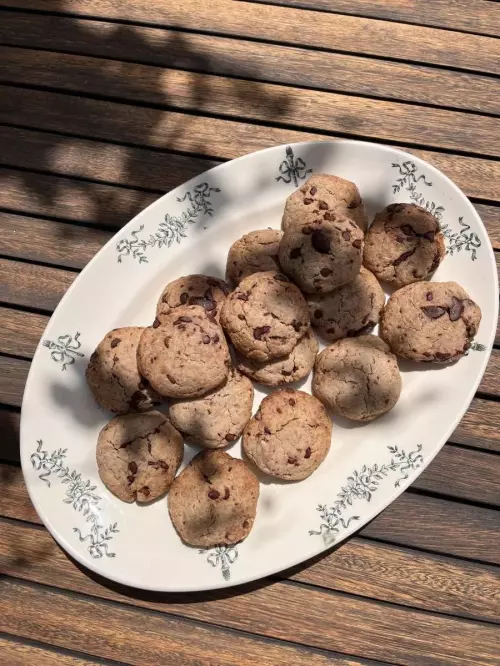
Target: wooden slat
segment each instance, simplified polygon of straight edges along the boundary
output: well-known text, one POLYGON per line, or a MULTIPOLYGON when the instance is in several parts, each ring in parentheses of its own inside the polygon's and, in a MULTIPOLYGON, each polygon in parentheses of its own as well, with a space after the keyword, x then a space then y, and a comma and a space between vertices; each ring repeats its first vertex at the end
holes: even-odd
POLYGON ((500 429, 498 424, 500 423, 500 403, 475 398, 471 404, 471 406, 450 438, 452 442, 473 447, 488 449, 500 453, 500 429))
POLYGON ((44 0, 43 9, 37 0, 1 0, 0 6, 72 13, 80 16, 122 20, 125 15, 128 21, 170 27, 188 28, 196 31, 266 40, 316 48, 320 48, 393 58, 493 73, 500 72, 500 54, 497 41, 492 38, 467 34, 444 33, 436 29, 340 15, 331 15, 310 11, 224 0, 213 0, 209 3, 200 3, 196 0, 185 0, 181 3, 173 3, 169 0, 157 0, 153 5, 147 0, 130 0, 116 4, 99 0, 77 0, 61 8, 60 0, 44 0))
POLYGON ((477 211, 486 227, 490 240, 494 249, 500 249, 500 207, 494 206, 490 206, 479 204, 475 204, 476 211, 477 211))
POLYGON ((0 259, 0 302, 51 311, 54 309, 75 278, 77 273, 6 259, 0 259))
MULTIPOLYGON (((409 546, 439 553, 472 559, 491 564, 500 564, 500 553, 497 547, 500 524, 500 512, 491 509, 410 493, 404 493, 370 523, 361 530, 361 535, 405 546, 409 546)), ((11 480, 7 485, 8 491, 0 495, 0 516, 33 522, 40 522, 29 501, 19 468, 0 465, 0 475, 6 467, 7 473, 11 480)))
POLYGON ((155 194, 96 183, 91 183, 44 174, 33 173, 4 168, 0 168, 0 186, 2 193, 3 207, 30 214, 58 217, 69 220, 120 228, 138 213, 158 198, 159 194, 155 194))
POLYGON ((353 15, 379 19, 386 19, 395 21, 440 28, 444 28, 498 37, 500 33, 500 9, 491 2, 481 0, 433 0, 431 6, 416 0, 358 0, 354 3, 350 0, 252 0, 257 2, 327 11, 344 13, 353 15))
MULTIPOLYGON (((88 55, 226 75, 242 78, 379 97, 489 113, 498 113, 500 109, 500 82, 490 77, 337 53, 311 51, 285 46, 173 31, 155 28, 121 26, 117 31, 112 23, 64 17, 4 12, 0 24, 0 42, 11 45, 88 55)), ((129 87, 137 83, 129 81, 129 87)))
POLYGON ((28 85, 43 85, 62 90, 76 92, 86 95, 104 95, 141 103, 153 103, 201 113, 208 113, 286 125, 340 133, 355 137, 360 136, 395 142, 402 142, 494 156, 500 156, 500 119, 473 114, 317 91, 308 90, 189 72, 81 56, 0 46, 0 81, 28 85), (314 113, 307 113, 307 109, 314 109, 314 113))
POLYGON ((20 459, 19 442, 20 416, 19 412, 11 408, 3 407, 0 410, 0 460, 11 462, 19 463, 20 459))
MULTIPOLYGON (((135 666, 156 666, 166 659, 180 666, 194 666, 205 663, 232 666, 236 663, 246 666, 257 663, 267 666, 297 664, 357 666, 367 662, 314 652, 304 648, 279 644, 205 625, 188 622, 168 616, 131 609, 114 603, 103 604, 90 598, 58 593, 36 586, 29 586, 11 581, 2 582, 0 627, 12 635, 44 641, 63 648, 85 652, 94 656, 122 661, 135 666)), ((482 636, 489 642, 488 634, 483 625, 478 625, 482 636)), ((487 656, 490 649, 487 645, 480 653, 487 656)))
POLYGON ((14 258, 59 265, 77 269, 82 269, 112 236, 111 232, 98 229, 93 229, 59 222, 42 220, 30 217, 0 213, 0 227, 2 231, 0 238, 0 254, 14 258))
POLYGON ((7 354, 31 358, 33 355, 40 338, 48 322, 49 318, 45 316, 21 311, 10 308, 0 307, 0 354, 7 354))
MULTIPOLYGON (((294 570, 279 575, 304 583, 388 602, 475 619, 498 622, 498 601, 496 591, 500 582, 500 572, 488 566, 456 561, 450 558, 422 553, 357 538, 353 538, 334 551, 294 570)), ((9 576, 137 605, 158 609, 157 604, 136 598, 138 595, 124 596, 125 588, 115 585, 112 590, 97 583, 71 561, 44 530, 7 521, 0 521, 0 569, 9 576), (24 557, 17 557, 20 551, 24 557)), ((160 596, 167 602, 179 600, 177 595, 156 595, 158 602, 160 596)), ((217 622, 217 603, 212 603, 213 622, 217 622)), ((249 607, 248 614, 253 615, 249 607)))
POLYGON ((3 404, 17 407, 21 407, 22 398, 30 364, 28 361, 0 356, 0 402, 3 404))
POLYGON ((485 372, 477 391, 497 397, 500 396, 500 351, 495 349, 494 348, 485 372))
POLYGON ((100 660, 91 660, 63 652, 48 648, 35 645, 10 638, 0 636, 0 654, 4 664, 10 666, 26 666, 29 664, 36 664, 36 666, 97 666, 105 663, 100 660))
MULTIPOLYGON (((0 123, 20 124, 44 130, 62 132, 104 140, 116 141, 163 149, 210 155, 217 159, 230 159, 270 146, 300 141, 335 140, 332 135, 310 133, 207 117, 156 110, 41 91, 0 86, 1 105, 0 110, 0 123)), ((409 152, 422 157, 443 171, 469 196, 492 200, 500 200, 500 162, 401 147, 409 152)), ((183 178, 175 183, 182 184, 183 178)))
MULTIPOLYGON (((212 609, 216 605, 221 623, 227 626, 243 625, 247 631, 318 648, 355 655, 332 663, 359 664, 358 656, 398 663, 407 666, 494 666, 497 662, 497 628, 489 624, 455 619, 397 608, 331 593, 291 586, 275 585, 225 599, 178 604, 186 615, 200 614, 210 622, 214 619, 212 609), (257 607, 252 615, 241 616, 242 603, 257 607), (234 607, 241 611, 235 617, 234 607)), ((172 618, 166 614, 145 612, 112 602, 105 605, 89 598, 50 591, 46 588, 7 580, 2 583, 0 626, 13 635, 24 637, 29 632, 34 640, 44 639, 64 648, 87 651, 97 656, 124 659, 129 663, 144 666, 158 663, 159 655, 169 654, 174 664, 222 664, 323 664, 328 663, 328 655, 314 654, 240 634, 172 618)), ((173 603, 167 608, 172 613, 173 603)))

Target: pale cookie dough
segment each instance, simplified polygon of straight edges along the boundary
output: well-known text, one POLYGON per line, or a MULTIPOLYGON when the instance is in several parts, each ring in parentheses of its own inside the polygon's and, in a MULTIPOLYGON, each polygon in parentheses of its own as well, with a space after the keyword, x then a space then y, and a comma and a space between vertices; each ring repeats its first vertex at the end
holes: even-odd
POLYGON ((125 327, 112 330, 105 336, 91 356, 86 371, 86 378, 89 386, 96 400, 103 408, 116 413, 125 413, 129 411, 144 411, 149 409, 160 401, 158 394, 150 387, 146 379, 140 376, 137 361, 137 349, 144 327, 125 327))
POLYGON ((196 274, 179 278, 168 284, 162 293, 158 302, 156 317, 161 323, 165 315, 174 309, 182 305, 198 305, 204 308, 207 314, 219 321, 220 310, 226 297, 230 292, 229 286, 222 280, 209 276, 196 274))
POLYGON ((120 499, 126 502, 150 502, 165 494, 169 489, 183 458, 184 447, 181 435, 170 423, 164 414, 157 411, 152 411, 145 414, 131 414, 114 417, 101 431, 98 438, 96 454, 99 475, 106 487, 120 499))
POLYGON ((262 472, 283 480, 294 481, 305 479, 313 473, 325 458, 330 448, 332 424, 322 404, 314 397, 306 393, 289 388, 273 392, 263 399, 257 412, 244 430, 243 439, 243 452, 262 472))
POLYGON ((334 341, 346 337, 351 337, 369 333, 378 322, 385 302, 385 295, 376 278, 367 270, 362 267, 360 273, 349 283, 329 293, 309 295, 308 300, 311 322, 321 336, 330 341, 334 341))
POLYGON ((306 332, 310 325, 307 303, 298 288, 284 276, 275 272, 264 272, 253 274, 243 279, 237 288, 227 298, 221 311, 221 323, 229 335, 235 347, 244 355, 251 359, 263 362, 286 356, 306 332))
POLYGON ((310 329, 301 339, 287 356, 271 361, 261 363, 241 356, 238 360, 238 369, 259 383, 269 386, 277 386, 301 380, 309 374, 313 367, 319 348, 318 341, 310 329))
POLYGON ((481 318, 481 310, 462 287, 454 282, 419 282, 401 288, 392 294, 382 314, 380 329, 380 335, 389 345, 394 353, 402 357, 416 361, 442 363, 455 361, 466 353, 478 329, 481 318))
POLYGON ((244 278, 256 272, 279 271, 278 254, 278 248, 283 232, 275 229, 267 229, 250 232, 231 245, 228 255, 226 270, 226 279, 230 282, 238 284, 244 278))
POLYGON ((309 223, 297 228, 291 228, 285 231, 279 247, 279 259, 283 270, 305 293, 326 293, 351 281, 359 274, 362 262, 363 244, 363 234, 350 218, 332 214, 329 219, 309 223))
POLYGON ((324 174, 315 174, 308 179, 305 184, 293 193, 286 201, 282 224, 283 230, 300 226, 306 223, 312 222, 319 218, 328 219, 330 212, 348 217, 353 220, 362 231, 366 231, 368 224, 368 218, 358 189, 354 183, 336 176, 324 174))
POLYGON ((398 287, 429 278, 432 273, 437 269, 445 254, 445 246, 438 220, 424 208, 414 204, 391 204, 376 216, 365 237, 364 258, 364 266, 374 273, 377 278, 398 287))
POLYGON ((234 544, 246 538, 253 526, 259 493, 259 482, 244 461, 233 458, 222 450, 206 450, 196 456, 174 481, 168 497, 168 508, 174 526, 180 537, 186 544, 202 548, 234 544))
POLYGON ((206 311, 198 305, 188 306, 184 305, 174 309, 163 318, 163 323, 156 322, 153 326, 145 329, 140 339, 137 358, 140 372, 160 395, 175 398, 187 398, 198 397, 220 386, 226 381, 231 363, 228 347, 222 330, 215 320, 207 316, 206 311))
POLYGON ((402 384, 396 358, 390 351, 388 346, 377 336, 362 336, 340 340, 323 350, 316 359, 312 389, 314 395, 335 412, 353 421, 369 421, 387 412, 394 407, 401 393, 402 384))
POLYGON ((227 382, 221 387, 200 398, 175 402, 169 407, 169 416, 174 426, 184 433, 189 440, 205 448, 213 449, 227 446, 239 438, 244 427, 251 417, 253 401, 253 386, 249 379, 233 368, 230 372, 227 382))

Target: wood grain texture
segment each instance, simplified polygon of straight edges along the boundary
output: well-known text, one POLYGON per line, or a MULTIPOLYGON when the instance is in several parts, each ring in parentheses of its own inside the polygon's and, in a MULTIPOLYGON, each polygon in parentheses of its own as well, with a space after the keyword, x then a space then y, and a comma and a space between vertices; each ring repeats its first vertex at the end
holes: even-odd
MULTIPOLYGON (((493 38, 468 34, 456 34, 431 28, 339 15, 331 15, 310 11, 227 0, 214 0, 200 6, 197 0, 185 0, 181 3, 173 3, 169 0, 157 0, 153 5, 147 0, 128 0, 118 4, 110 0, 75 0, 70 7, 61 5, 60 0, 45 0, 43 10, 111 20, 127 17, 127 21, 167 27, 185 28, 196 31, 264 40, 309 47, 379 56, 479 71, 494 74, 500 72, 500 52, 497 41, 493 38)), ((40 3, 36 0, 1 0, 0 6, 41 10, 40 3)))
POLYGON ((10 462, 19 463, 20 459, 20 414, 17 410, 3 406, 0 410, 0 460, 10 462))
POLYGON ((30 313, 25 312, 11 308, 0 307, 0 354, 7 354, 25 357, 26 358, 32 358, 37 345, 47 324, 49 319, 47 316, 30 313))
MULTIPOLYGON (((0 123, 19 124, 48 131, 64 132, 106 141, 115 141, 164 150, 172 150, 211 156, 216 159, 232 159, 253 151, 275 145, 302 141, 335 140, 335 136, 266 126, 140 107, 66 95, 0 85, 1 104, 0 109, 0 123)), ((402 146, 395 146, 425 159, 448 175, 468 196, 491 200, 500 200, 500 161, 452 155, 426 150, 419 150, 402 146)), ((177 178, 173 169, 165 186, 165 191, 184 182, 184 178, 177 178)), ((129 172, 128 163, 121 164, 125 174, 129 172)), ((128 178, 132 178, 134 169, 131 165, 128 178)), ((170 173, 166 170, 159 172, 168 178, 170 173)))
MULTIPOLYGON (((94 21, 58 16, 4 12, 0 26, 0 42, 13 46, 19 46, 95 56, 209 73, 221 74, 241 78, 378 97, 488 113, 498 113, 500 109, 500 82, 490 77, 337 53, 330 53, 257 42, 138 26, 118 26, 105 21, 94 21)), ((127 78, 126 83, 132 91, 136 83, 127 78)))
MULTIPOLYGON (((496 662, 496 626, 417 612, 312 589, 273 585, 218 602, 218 619, 223 625, 265 635, 269 639, 289 640, 309 646, 383 661, 387 660, 408 666, 493 666, 496 662), (251 617, 233 611, 244 603, 258 607, 251 617)), ((244 666, 251 664, 294 664, 327 663, 328 655, 319 655, 252 637, 174 618, 166 614, 145 612, 112 602, 104 604, 90 598, 51 591, 46 588, 7 580, 2 583, 0 626, 13 635, 24 637, 29 632, 34 641, 45 635, 45 641, 68 649, 83 650, 100 657, 126 658, 128 663, 140 665, 157 664, 159 655, 168 653, 175 664, 217 663, 221 665, 238 663, 244 666)), ((212 601, 180 605, 186 615, 198 614, 213 622, 212 601)), ((349 658, 336 662, 334 656, 333 663, 349 664, 349 658)), ((351 664, 359 663, 358 659, 351 658, 351 664)), ((175 607, 172 603, 168 608, 171 613, 175 607)))
POLYGON ((285 125, 339 133, 354 137, 366 137, 394 142, 402 142, 494 156, 500 156, 500 119, 481 115, 357 97, 229 78, 83 56, 0 46, 0 80, 9 83, 46 86, 60 90, 75 92, 85 95, 105 95, 139 103, 156 104, 203 114, 207 113, 285 125), (307 109, 314 109, 314 113, 307 113, 307 109))
POLYGON ((88 659, 52 649, 46 646, 42 647, 31 643, 23 642, 10 637, 0 636, 0 663, 10 666, 26 666, 29 664, 39 666, 97 666, 101 664, 104 666, 105 662, 94 659, 88 659))
POLYGON ((17 407, 21 406, 24 389, 30 365, 29 361, 0 356, 0 402, 3 404, 17 407))
POLYGON ((500 350, 493 349, 489 362, 478 389, 478 391, 493 396, 500 396, 500 350))
MULTIPOLYGON (((371 522, 361 530, 360 534, 386 542, 423 549, 428 551, 472 559, 489 564, 500 564, 500 554, 496 547, 500 525, 500 512, 491 509, 410 493, 403 493, 388 507, 371 522)), ((5 485, 6 490, 0 497, 0 516, 37 523, 41 522, 30 504, 20 468, 0 465, 0 479, 3 472, 13 480, 5 485)))
POLYGON ((482 0, 433 0, 432 5, 427 5, 418 0, 358 0, 354 3, 350 0, 251 0, 256 2, 343 13, 360 16, 435 27, 488 35, 496 37, 500 36, 500 10, 494 3, 482 0))
POLYGON ((471 404, 471 406, 450 438, 452 442, 478 448, 488 449, 493 451, 500 452, 500 429, 498 424, 500 423, 500 403, 475 398, 471 404))

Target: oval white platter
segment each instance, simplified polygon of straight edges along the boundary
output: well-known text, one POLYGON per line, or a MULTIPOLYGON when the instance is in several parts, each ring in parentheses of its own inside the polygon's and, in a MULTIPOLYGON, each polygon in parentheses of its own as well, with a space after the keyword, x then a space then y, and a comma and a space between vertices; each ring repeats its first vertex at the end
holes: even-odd
MULTIPOLYGON (((497 275, 493 252, 484 226, 468 199, 448 178, 422 160, 392 148, 354 141, 304 143, 267 149, 218 166, 165 195, 125 226, 93 259, 69 289, 53 315, 36 352, 26 385, 21 418, 21 458, 26 485, 36 510, 55 539, 76 560, 96 573, 123 584, 156 591, 194 591, 236 585, 269 575, 311 558, 360 528, 394 500, 416 478, 439 451, 464 414, 484 372, 493 343, 498 315, 497 275), (325 461, 310 478, 297 484, 262 482, 255 525, 247 540, 235 546, 201 550, 183 546, 170 521, 166 497, 147 507, 122 503, 104 488, 96 470, 95 447, 98 432, 111 416, 97 406, 87 387, 84 372, 90 355, 107 330, 126 325, 149 325, 154 319, 156 301, 165 284, 182 275, 201 273, 223 277, 228 248, 240 235, 259 228, 279 227, 286 197, 312 173, 332 173, 356 182, 371 216, 392 202, 414 202, 426 207, 440 219, 448 252, 433 280, 457 280, 481 307, 483 316, 478 335, 467 356, 454 365, 432 368, 401 362, 403 385, 401 398, 394 410, 372 423, 357 426, 335 418, 331 449, 325 461)), ((197 452, 195 447, 186 446, 184 464, 197 452)), ((256 384, 255 408, 264 395, 256 384)), ((227 450, 240 457, 239 441, 227 450)), ((310 391, 310 378, 299 387, 310 391)))

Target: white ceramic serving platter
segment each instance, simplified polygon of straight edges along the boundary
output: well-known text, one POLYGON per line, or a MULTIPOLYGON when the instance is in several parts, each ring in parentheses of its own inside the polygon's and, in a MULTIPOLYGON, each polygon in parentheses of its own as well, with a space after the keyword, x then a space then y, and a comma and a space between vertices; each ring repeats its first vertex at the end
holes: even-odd
MULTIPOLYGON (((492 249, 482 222, 465 196, 448 178, 422 160, 389 147, 354 141, 304 143, 267 149, 214 168, 164 196, 132 220, 97 254, 69 289, 49 322, 32 363, 22 406, 21 453, 24 476, 34 507, 53 536, 73 558, 98 574, 127 585, 158 591, 195 591, 239 584, 269 575, 311 558, 361 527, 394 500, 416 478, 439 451, 460 420, 476 390, 485 369, 494 338, 498 312, 497 273, 492 249), (98 432, 111 416, 97 406, 86 385, 84 371, 90 355, 107 330, 126 325, 149 325, 154 319, 156 300, 166 283, 184 274, 201 273, 223 277, 229 245, 246 232, 267 227, 279 228, 285 198, 313 172, 335 174, 356 182, 371 216, 392 202, 416 202, 437 215, 445 235, 448 253, 433 280, 457 280, 483 310, 479 333, 467 356, 454 365, 439 368, 401 362, 403 388, 400 401, 392 411, 376 421, 359 426, 335 418, 331 450, 321 467, 308 479, 299 483, 278 483, 263 478, 254 529, 242 544, 202 551, 183 545, 170 522, 166 497, 147 507, 122 503, 104 488, 96 470, 95 447, 98 432)), ((184 464, 197 452, 195 447, 186 446, 184 464)), ((255 408, 265 393, 256 386, 255 408)), ((240 457, 239 441, 227 450, 240 457)), ((310 378, 299 387, 310 391, 310 378)))

